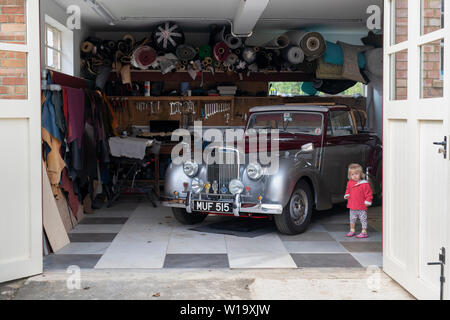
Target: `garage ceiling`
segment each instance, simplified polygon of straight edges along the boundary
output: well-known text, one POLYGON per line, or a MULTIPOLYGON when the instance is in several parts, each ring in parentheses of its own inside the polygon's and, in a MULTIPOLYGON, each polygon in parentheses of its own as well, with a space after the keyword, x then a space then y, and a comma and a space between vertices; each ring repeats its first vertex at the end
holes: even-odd
MULTIPOLYGON (((114 26, 110 26, 92 10, 91 6, 84 0, 53 0, 64 8, 74 4, 81 8, 82 20, 94 30, 111 31, 147 31, 159 22, 170 19, 177 22, 185 31, 196 32, 206 31, 208 26, 214 23, 223 24, 226 19, 232 20, 242 0, 188 0, 143 1, 133 0, 107 0, 100 1, 109 12, 118 20, 114 26)), ((270 0, 255 28, 255 31, 268 30, 272 31, 305 28, 334 30, 333 32, 356 32, 365 30, 365 20, 368 16, 366 10, 369 5, 377 4, 381 6, 382 0, 270 0)))

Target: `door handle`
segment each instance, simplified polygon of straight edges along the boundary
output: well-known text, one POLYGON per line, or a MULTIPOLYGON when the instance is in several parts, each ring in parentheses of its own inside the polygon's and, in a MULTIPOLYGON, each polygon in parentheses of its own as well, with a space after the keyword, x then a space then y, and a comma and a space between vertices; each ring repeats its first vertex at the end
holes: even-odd
POLYGON ((443 146, 443 148, 439 148, 438 152, 443 154, 445 160, 447 156, 447 136, 444 136, 444 141, 438 142, 433 142, 434 145, 438 145, 443 146))
POLYGON ((444 272, 445 260, 446 251, 444 247, 441 248, 441 252, 439 255, 439 261, 437 262, 429 262, 426 264, 431 265, 439 265, 441 270, 440 277, 440 300, 443 300, 443 295, 445 279, 444 272))

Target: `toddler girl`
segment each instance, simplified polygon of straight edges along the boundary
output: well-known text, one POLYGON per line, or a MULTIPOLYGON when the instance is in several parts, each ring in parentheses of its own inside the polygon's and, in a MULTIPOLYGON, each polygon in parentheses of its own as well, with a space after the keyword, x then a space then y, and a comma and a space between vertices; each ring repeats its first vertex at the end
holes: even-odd
POLYGON ((359 218, 362 225, 362 232, 355 237, 360 238, 368 238, 367 227, 367 207, 371 205, 373 196, 369 181, 364 180, 365 176, 362 167, 358 164, 350 164, 348 171, 348 181, 344 198, 348 200, 347 208, 350 208, 350 232, 345 235, 352 238, 355 234, 355 224, 357 219, 359 218))

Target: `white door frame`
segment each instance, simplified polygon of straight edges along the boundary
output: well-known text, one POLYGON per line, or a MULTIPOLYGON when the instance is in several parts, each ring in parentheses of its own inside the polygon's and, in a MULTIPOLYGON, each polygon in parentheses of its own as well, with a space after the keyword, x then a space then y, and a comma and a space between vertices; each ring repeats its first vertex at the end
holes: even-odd
MULTIPOLYGON (((10 225, 15 225, 24 230, 8 230, 9 239, 1 243, 0 247, 10 246, 14 249, 15 241, 14 234, 27 234, 28 238, 19 240, 27 244, 21 246, 22 252, 15 252, 11 249, 8 254, 0 254, 0 283, 6 281, 41 273, 43 264, 42 219, 42 186, 41 137, 40 46, 39 26, 40 22, 40 5, 38 0, 26 0, 25 4, 26 24, 26 44, 18 44, 0 43, 0 50, 23 52, 27 53, 27 100, 0 99, 0 126, 3 121, 5 127, 11 128, 20 123, 21 128, 26 128, 29 133, 22 136, 27 145, 19 146, 8 143, 7 139, 2 140, 0 147, 12 150, 12 154, 1 156, 14 157, 14 149, 26 155, 24 161, 28 166, 17 169, 29 171, 20 182, 0 180, 0 223, 5 223, 6 228, 10 225), (14 192, 27 194, 25 200, 29 203, 22 206, 23 210, 14 212, 14 192), (22 224, 16 224, 18 217, 27 222, 22 224), (27 185, 23 185, 27 181, 27 185)), ((15 163, 7 160, 4 163, 0 157, 0 166, 10 165, 15 163)), ((11 137, 16 133, 11 132, 11 137)))
MULTIPOLYGON (((383 270, 419 299, 433 299, 437 297, 434 286, 433 289, 419 277, 419 268, 425 268, 424 262, 419 262, 419 254, 421 247, 419 234, 421 225, 419 217, 420 203, 420 179, 419 170, 421 154, 419 148, 420 131, 419 122, 423 120, 439 120, 443 121, 444 132, 449 140, 450 98, 450 50, 447 45, 450 41, 450 34, 449 22, 445 21, 444 28, 421 36, 421 0, 408 1, 408 40, 391 46, 391 30, 395 22, 395 17, 391 17, 392 0, 384 0, 384 45, 383 118, 383 146, 384 150, 383 165, 383 270), (445 39, 444 62, 444 90, 442 98, 421 99, 421 55, 420 46, 440 39, 445 39), (405 161, 401 163, 406 173, 410 173, 402 186, 406 197, 399 199, 390 199, 395 183, 392 179, 394 173, 390 171, 393 151, 398 148, 400 144, 390 145, 393 133, 390 126, 395 121, 404 122, 404 141, 406 156, 405 161), (391 89, 392 73, 390 61, 390 55, 408 49, 407 92, 407 100, 391 100, 391 89), (405 210, 408 214, 404 222, 404 230, 393 230, 393 220, 398 212, 394 209, 405 210), (403 259, 397 259, 393 253, 394 248, 401 240, 395 237, 397 232, 405 237, 403 245, 404 252, 403 259)), ((446 230, 446 240, 443 244, 447 250, 447 262, 450 251, 449 212, 449 197, 442 202, 444 215, 442 222, 446 230)), ((444 161, 446 186, 435 186, 449 192, 450 170, 449 153, 444 161)), ((446 276, 447 280, 444 291, 445 299, 450 299, 449 271, 447 265, 446 276)), ((444 7, 445 17, 450 18, 450 5, 444 7)), ((438 260, 438 247, 436 249, 434 262, 438 260)), ((429 268, 440 268, 437 266, 429 266, 429 268)))

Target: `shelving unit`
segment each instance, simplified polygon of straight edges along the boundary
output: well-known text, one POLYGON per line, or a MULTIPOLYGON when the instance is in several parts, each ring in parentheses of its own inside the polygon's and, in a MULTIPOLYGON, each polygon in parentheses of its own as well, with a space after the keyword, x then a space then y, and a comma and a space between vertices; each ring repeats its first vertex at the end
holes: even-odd
MULTIPOLYGON (((312 81, 314 78, 314 74, 312 74, 301 72, 291 72, 285 71, 279 72, 275 71, 250 73, 248 77, 246 73, 242 73, 242 80, 239 75, 240 74, 234 72, 231 74, 224 72, 216 72, 212 73, 209 71, 203 71, 203 81, 208 82, 236 82, 243 81, 266 82, 273 82, 282 81, 295 82, 312 81)), ((184 71, 170 72, 164 75, 158 70, 131 70, 131 81, 165 81, 184 82, 201 81, 202 76, 200 71, 197 75, 196 79, 194 81, 188 73, 184 71)), ((119 77, 117 72, 113 71, 110 75, 109 80, 113 81, 117 81, 119 77)))

